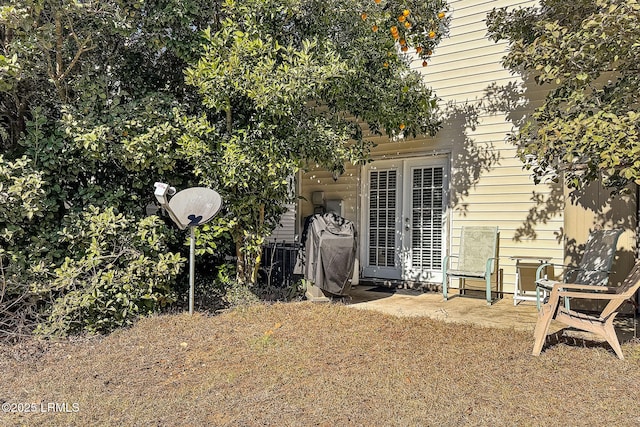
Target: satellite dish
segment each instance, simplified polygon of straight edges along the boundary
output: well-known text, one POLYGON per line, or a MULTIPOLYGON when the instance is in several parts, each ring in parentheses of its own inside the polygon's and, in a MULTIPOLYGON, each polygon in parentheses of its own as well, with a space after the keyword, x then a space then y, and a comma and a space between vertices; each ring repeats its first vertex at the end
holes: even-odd
POLYGON ((176 189, 168 184, 157 181, 154 185, 154 194, 157 200, 181 230, 190 227, 190 255, 189 294, 189 314, 193 313, 194 300, 195 264, 195 227, 206 223, 213 219, 220 209, 222 205, 222 198, 217 192, 211 189, 203 187, 194 187, 183 190, 176 194, 176 189), (167 196, 174 196, 168 201, 167 196))
POLYGON ((222 198, 217 192, 211 189, 203 187, 192 187, 181 191, 174 195, 169 201, 168 205, 173 214, 173 218, 176 222, 180 229, 202 225, 212 220, 222 206, 222 198))

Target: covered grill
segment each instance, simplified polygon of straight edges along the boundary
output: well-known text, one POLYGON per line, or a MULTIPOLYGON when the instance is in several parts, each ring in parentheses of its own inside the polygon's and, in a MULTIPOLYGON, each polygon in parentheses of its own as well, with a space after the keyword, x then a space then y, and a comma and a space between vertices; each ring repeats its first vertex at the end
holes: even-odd
POLYGON ((351 283, 356 255, 356 231, 353 223, 333 213, 317 214, 307 217, 302 237, 302 244, 298 258, 297 271, 302 274, 306 280, 311 282, 323 291, 335 295, 347 295, 351 288, 351 283))

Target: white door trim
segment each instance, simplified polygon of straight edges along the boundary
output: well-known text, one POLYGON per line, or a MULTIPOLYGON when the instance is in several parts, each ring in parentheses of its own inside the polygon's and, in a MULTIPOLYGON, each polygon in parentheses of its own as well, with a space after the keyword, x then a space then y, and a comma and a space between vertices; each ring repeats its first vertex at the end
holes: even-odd
MULTIPOLYGON (((380 278, 402 280, 412 280, 428 282, 438 282, 441 276, 437 271, 421 272, 411 272, 411 228, 406 228, 405 219, 411 216, 406 213, 411 212, 411 171, 417 167, 442 167, 443 173, 442 229, 441 233, 442 257, 444 257, 448 244, 448 218, 447 211, 450 180, 450 159, 448 155, 417 157, 389 160, 378 160, 363 167, 362 174, 360 201, 361 206, 360 261, 362 268, 362 276, 380 278), (370 191, 371 175, 372 171, 378 172, 389 171, 395 171, 396 181, 395 213, 393 223, 395 227, 394 234, 394 244, 393 265, 387 264, 386 266, 370 265, 370 216, 371 208, 370 191)), ((384 256, 385 249, 382 248, 371 256, 379 256, 379 252, 384 256)), ((377 238, 379 230, 373 229, 372 238, 377 238)))

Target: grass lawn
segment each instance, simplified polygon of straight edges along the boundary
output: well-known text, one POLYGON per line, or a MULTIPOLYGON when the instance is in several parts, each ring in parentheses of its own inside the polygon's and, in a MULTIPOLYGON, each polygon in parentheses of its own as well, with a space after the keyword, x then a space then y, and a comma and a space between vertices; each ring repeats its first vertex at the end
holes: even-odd
POLYGON ((0 346, 0 401, 16 405, 27 404, 35 413, 0 413, 0 425, 201 426, 386 426, 500 425, 509 426, 597 426, 640 426, 640 344, 623 344, 626 360, 618 360, 608 346, 565 342, 549 347, 537 358, 530 355, 533 339, 531 332, 490 329, 444 323, 424 318, 399 318, 335 304, 319 305, 305 302, 254 306, 215 316, 164 315, 143 319, 133 327, 102 338, 86 338, 55 343, 31 341, 12 346, 0 346))

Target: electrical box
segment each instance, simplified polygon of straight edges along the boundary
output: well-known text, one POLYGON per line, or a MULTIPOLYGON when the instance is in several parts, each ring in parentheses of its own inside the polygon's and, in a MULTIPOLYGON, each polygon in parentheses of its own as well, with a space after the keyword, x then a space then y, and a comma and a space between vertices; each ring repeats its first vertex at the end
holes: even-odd
POLYGON ((312 193, 312 202, 313 206, 324 205, 324 192, 322 191, 316 191, 312 193))
POLYGON ((334 213, 340 216, 340 217, 344 217, 343 200, 338 199, 334 199, 332 200, 327 200, 326 203, 326 212, 329 213, 334 213))

